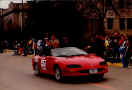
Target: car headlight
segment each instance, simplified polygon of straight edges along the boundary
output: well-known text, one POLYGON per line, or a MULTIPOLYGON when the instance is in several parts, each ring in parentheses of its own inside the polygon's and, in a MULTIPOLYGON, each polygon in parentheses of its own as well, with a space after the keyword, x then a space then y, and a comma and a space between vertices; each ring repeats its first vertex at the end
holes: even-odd
POLYGON ((71 64, 66 66, 69 68, 81 68, 81 65, 71 64))
POLYGON ((106 61, 102 61, 104 62, 100 62, 100 65, 107 65, 106 61))

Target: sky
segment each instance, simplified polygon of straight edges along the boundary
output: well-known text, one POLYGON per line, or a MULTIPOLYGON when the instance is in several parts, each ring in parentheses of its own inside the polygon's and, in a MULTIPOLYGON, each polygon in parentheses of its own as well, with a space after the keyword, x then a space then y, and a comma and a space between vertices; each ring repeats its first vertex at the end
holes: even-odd
MULTIPOLYGON (((0 8, 8 8, 8 4, 11 2, 21 3, 23 1, 21 0, 0 0, 0 8)), ((25 2, 30 0, 23 0, 25 2)))

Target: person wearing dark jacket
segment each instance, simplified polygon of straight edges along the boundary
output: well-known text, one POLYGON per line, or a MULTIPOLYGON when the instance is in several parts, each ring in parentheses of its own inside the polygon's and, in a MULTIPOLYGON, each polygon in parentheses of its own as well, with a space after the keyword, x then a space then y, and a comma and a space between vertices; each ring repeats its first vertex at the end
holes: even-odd
POLYGON ((104 58, 104 54, 105 48, 104 44, 105 40, 104 42, 104 37, 101 35, 96 35, 95 44, 96 44, 95 47, 96 53, 97 55, 102 57, 103 58, 104 58))

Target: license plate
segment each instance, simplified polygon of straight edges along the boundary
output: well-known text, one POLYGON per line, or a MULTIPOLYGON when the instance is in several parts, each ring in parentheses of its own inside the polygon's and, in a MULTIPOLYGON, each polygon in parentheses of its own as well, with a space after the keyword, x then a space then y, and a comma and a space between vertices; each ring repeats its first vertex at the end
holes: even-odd
POLYGON ((91 74, 97 74, 98 72, 98 70, 96 69, 90 69, 89 72, 91 74))

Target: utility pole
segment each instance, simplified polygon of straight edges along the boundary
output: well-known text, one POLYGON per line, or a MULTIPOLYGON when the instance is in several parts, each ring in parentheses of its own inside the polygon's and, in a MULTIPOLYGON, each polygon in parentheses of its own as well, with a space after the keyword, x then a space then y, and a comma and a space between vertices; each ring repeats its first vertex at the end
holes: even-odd
POLYGON ((105 14, 105 0, 102 0, 103 7, 102 10, 103 21, 103 29, 105 32, 105 25, 104 24, 105 24, 104 20, 106 15, 105 14))
POLYGON ((21 7, 22 5, 21 10, 21 32, 23 32, 23 0, 22 0, 21 7))
POLYGON ((1 10, 0 21, 0 25, 1 23, 0 28, 2 32, 3 30, 3 8, 0 9, 1 10))

